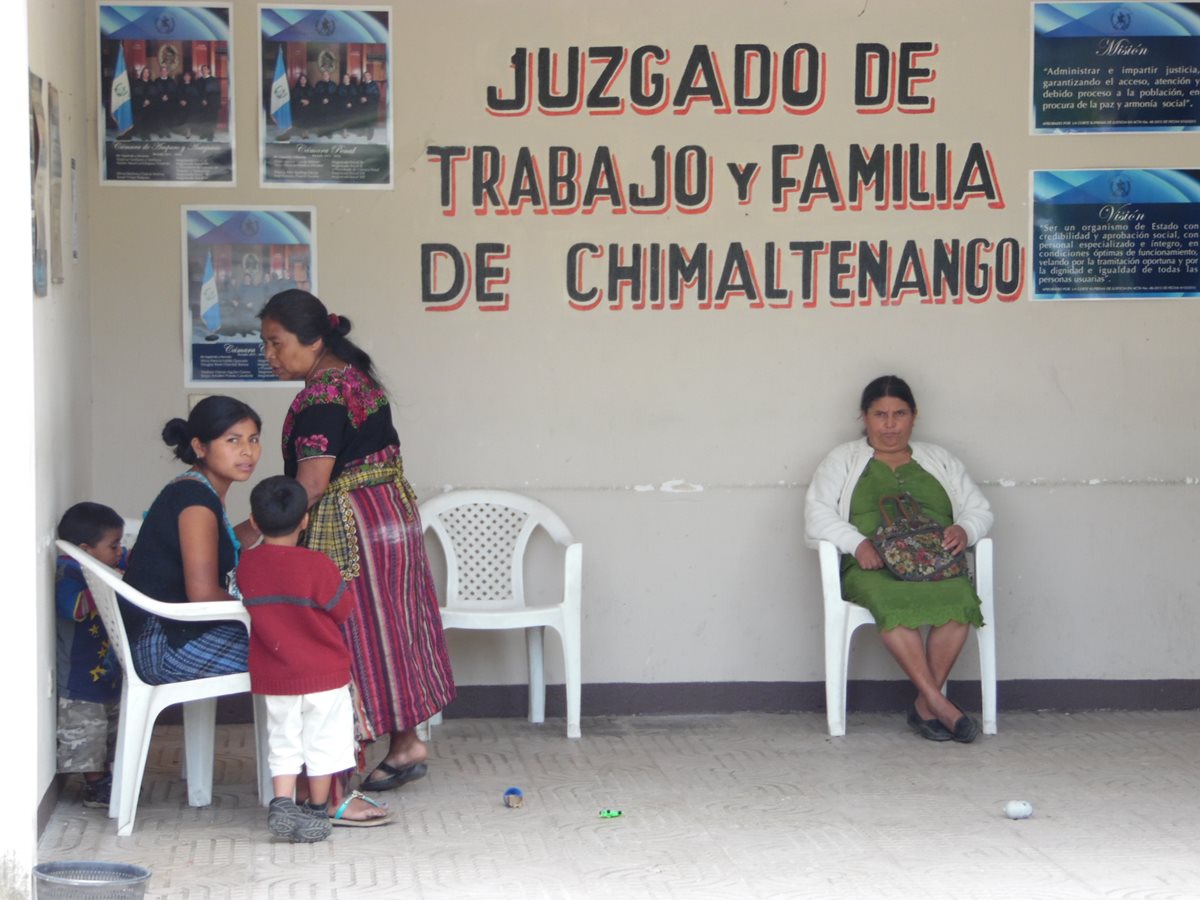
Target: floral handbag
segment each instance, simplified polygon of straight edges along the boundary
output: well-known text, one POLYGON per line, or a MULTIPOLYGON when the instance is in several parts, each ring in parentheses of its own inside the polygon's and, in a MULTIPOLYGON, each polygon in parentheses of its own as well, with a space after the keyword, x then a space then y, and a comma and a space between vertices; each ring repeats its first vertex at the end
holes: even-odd
POLYGON ((880 497, 879 507, 883 522, 871 539, 889 571, 897 578, 907 581, 937 581, 969 574, 964 553, 953 554, 942 547, 943 528, 921 511, 920 505, 912 495, 906 492, 902 494, 880 497), (894 506, 895 518, 889 512, 889 505, 894 506))

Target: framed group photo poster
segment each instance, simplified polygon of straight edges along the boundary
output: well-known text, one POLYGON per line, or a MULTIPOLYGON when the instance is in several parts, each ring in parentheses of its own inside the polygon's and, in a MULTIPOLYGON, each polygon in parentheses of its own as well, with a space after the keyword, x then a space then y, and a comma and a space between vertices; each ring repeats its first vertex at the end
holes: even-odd
POLYGON ((278 380, 265 361, 257 315, 273 294, 293 287, 316 292, 315 208, 193 206, 183 208, 182 313, 186 387, 233 387, 255 385, 290 384, 278 380))
POLYGON ((364 7, 296 7, 260 6, 260 170, 263 185, 350 188, 390 188, 392 183, 392 135, 390 9, 364 7))
POLYGON ((99 5, 99 153, 101 184, 198 185, 231 185, 235 184, 234 119, 230 9, 229 5, 176 5, 127 3, 99 5))

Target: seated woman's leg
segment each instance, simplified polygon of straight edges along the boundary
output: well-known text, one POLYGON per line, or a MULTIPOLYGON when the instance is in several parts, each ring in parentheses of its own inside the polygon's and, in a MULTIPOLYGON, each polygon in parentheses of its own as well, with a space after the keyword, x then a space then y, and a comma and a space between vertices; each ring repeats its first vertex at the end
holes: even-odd
POLYGON ((918 630, 899 626, 881 633, 881 639, 918 691, 915 705, 918 713, 923 719, 936 718, 952 732, 962 712, 941 694, 941 685, 930 668, 921 634, 918 630))
POLYGON ((235 673, 247 671, 248 635, 245 626, 235 622, 221 623, 179 648, 168 647, 158 666, 158 670, 168 683, 235 673))
POLYGON ((963 648, 970 629, 969 625, 954 621, 950 621, 942 625, 931 628, 926 641, 926 657, 929 669, 940 692, 945 684, 950 672, 963 648))

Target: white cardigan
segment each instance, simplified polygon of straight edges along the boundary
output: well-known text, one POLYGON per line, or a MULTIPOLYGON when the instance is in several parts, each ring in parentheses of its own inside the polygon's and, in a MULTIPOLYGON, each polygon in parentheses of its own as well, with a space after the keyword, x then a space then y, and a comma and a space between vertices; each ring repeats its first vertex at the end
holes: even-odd
MULTIPOLYGON (((874 452, 865 437, 834 448, 818 466, 805 497, 805 537, 807 545, 815 549, 821 539, 830 541, 843 553, 853 555, 865 536, 849 523, 850 505, 854 487, 874 452)), ((993 522, 993 516, 988 502, 968 474, 963 463, 943 448, 932 444, 911 442, 912 458, 941 484, 951 500, 954 523, 965 529, 969 546, 973 545, 987 534, 993 522)))

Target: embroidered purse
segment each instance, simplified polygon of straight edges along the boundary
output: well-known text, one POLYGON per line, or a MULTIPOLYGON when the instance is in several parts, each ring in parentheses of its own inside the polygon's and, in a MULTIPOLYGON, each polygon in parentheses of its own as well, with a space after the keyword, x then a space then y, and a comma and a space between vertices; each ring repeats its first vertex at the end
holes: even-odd
POLYGON ((897 578, 907 581, 937 581, 969 574, 964 553, 952 554, 942 546, 943 527, 923 513, 919 504, 911 494, 906 493, 880 497, 879 508, 883 522, 871 538, 887 569, 897 578), (894 518, 889 512, 889 505, 893 506, 896 514, 894 518))

